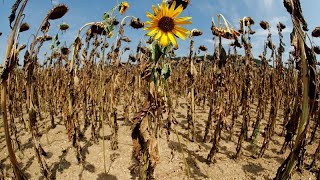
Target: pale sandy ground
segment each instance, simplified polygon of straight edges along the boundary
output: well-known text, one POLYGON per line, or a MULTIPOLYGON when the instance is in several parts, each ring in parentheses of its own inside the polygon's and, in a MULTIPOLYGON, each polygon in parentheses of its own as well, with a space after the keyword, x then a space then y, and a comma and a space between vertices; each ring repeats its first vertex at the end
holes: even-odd
MULTIPOLYGON (((186 100, 180 99, 180 106, 176 110, 176 115, 179 125, 177 128, 178 133, 181 138, 183 151, 191 170, 191 179, 219 179, 223 180, 236 179, 273 179, 278 168, 288 154, 280 155, 278 153, 283 142, 284 138, 275 135, 270 145, 263 158, 256 159, 251 156, 254 151, 251 147, 249 142, 245 142, 242 156, 236 160, 231 159, 235 152, 239 131, 241 115, 236 125, 237 129, 231 141, 226 140, 229 134, 224 130, 220 144, 220 151, 217 155, 217 163, 209 165, 205 161, 212 144, 210 143, 198 143, 190 142, 187 138, 186 104, 186 100)), ((68 140, 65 128, 60 119, 60 124, 54 129, 50 130, 48 136, 50 144, 48 144, 45 134, 41 137, 41 143, 49 155, 46 161, 52 172, 56 175, 56 179, 105 179, 116 180, 137 179, 137 176, 130 174, 129 168, 132 163, 131 158, 132 145, 131 134, 131 126, 125 126, 122 120, 119 121, 119 149, 114 151, 110 150, 110 141, 106 140, 106 163, 107 173, 104 174, 102 141, 100 140, 98 144, 90 143, 90 127, 86 133, 86 136, 81 143, 86 157, 85 162, 82 166, 77 163, 74 150, 71 144, 68 140)), ((187 179, 184 169, 185 167, 176 134, 172 133, 168 144, 164 134, 159 140, 160 148, 160 162, 157 167, 155 173, 156 179, 187 179)), ((22 170, 28 175, 29 179, 44 179, 40 173, 40 169, 30 141, 30 135, 23 130, 19 129, 19 138, 22 142, 23 152, 17 151, 16 153, 18 160, 21 164, 22 170)), ((4 173, 6 179, 11 179, 12 175, 3 132, 3 125, 1 121, 0 142, 0 153, 1 167, 4 173)), ((199 136, 203 137, 205 125, 203 121, 207 120, 208 108, 203 110, 198 106, 196 113, 197 123, 197 132, 199 136)), ((303 169, 303 173, 294 173, 292 179, 298 179, 311 180, 316 179, 315 175, 303 169)), ((307 157, 305 162, 309 163, 311 154, 313 154, 317 145, 307 145, 307 157)), ((256 144, 260 147, 263 140, 261 135, 256 144)), ((108 139, 111 133, 109 126, 106 134, 108 139)), ((251 117, 255 117, 253 111, 251 117)), ((266 125, 264 121, 262 128, 266 125)), ((279 120, 277 126, 280 127, 279 120)), ((119 113, 121 118, 122 112, 119 113)), ((281 131, 277 128, 277 132, 281 131)))

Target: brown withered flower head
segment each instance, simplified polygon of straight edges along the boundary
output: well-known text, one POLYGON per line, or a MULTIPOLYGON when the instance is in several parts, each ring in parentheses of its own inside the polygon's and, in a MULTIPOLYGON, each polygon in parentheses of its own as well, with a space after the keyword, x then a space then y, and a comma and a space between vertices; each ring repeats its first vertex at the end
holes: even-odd
POLYGON ((261 28, 265 30, 269 29, 270 27, 269 23, 266 21, 261 21, 260 24, 261 28))
POLYGON ((254 21, 251 17, 244 17, 246 18, 240 19, 240 24, 242 28, 243 26, 243 22, 245 26, 249 26, 254 25, 255 22, 254 21))
POLYGON ((200 36, 204 33, 200 30, 196 29, 192 29, 191 31, 191 35, 192 37, 196 36, 200 36))
POLYGON ((236 39, 239 35, 240 37, 240 33, 232 28, 228 29, 226 28, 219 28, 214 25, 214 23, 212 23, 212 28, 211 26, 212 34, 216 36, 220 36, 226 39, 236 39))
POLYGON ((312 36, 315 37, 320 37, 320 27, 316 27, 312 32, 312 36))
POLYGON ((314 52, 319 55, 320 53, 320 47, 318 46, 314 46, 313 49, 314 52))
POLYGON ((129 25, 135 29, 139 29, 144 27, 144 22, 143 22, 138 18, 132 18, 129 25))
POLYGON ((125 48, 124 46, 124 52, 130 50, 130 47, 126 46, 125 48))
POLYGON ((199 48, 199 50, 203 51, 207 51, 207 47, 203 46, 205 45, 200 45, 199 48))
POLYGON ((70 51, 69 52, 69 48, 65 47, 61 47, 61 50, 60 48, 62 55, 68 55, 70 51))
POLYGON ((37 37, 37 40, 38 42, 43 41, 43 42, 47 41, 51 41, 53 38, 50 36, 46 34, 45 35, 37 37))
POLYGON ((68 11, 68 7, 66 5, 62 4, 59 4, 52 9, 50 11, 48 15, 48 19, 51 20, 59 19, 65 15, 68 11))
POLYGON ((283 30, 286 28, 286 24, 285 26, 282 22, 280 22, 277 24, 277 28, 283 30))
POLYGON ((90 27, 91 33, 97 34, 100 35, 105 35, 107 34, 104 28, 104 24, 99 22, 96 23, 90 27))
POLYGON ((63 23, 59 25, 59 29, 62 31, 65 31, 69 29, 69 25, 67 23, 63 23))
POLYGON ((30 25, 29 27, 28 23, 22 23, 20 27, 19 32, 24 32, 29 30, 30 29, 30 25))
POLYGON ((44 42, 45 41, 51 41, 52 40, 52 36, 46 35, 43 37, 44 42))
POLYGON ((180 7, 178 6, 182 5, 183 9, 186 9, 189 4, 190 4, 190 0, 170 0, 168 1, 169 7, 170 8, 174 1, 175 3, 176 1, 176 5, 175 8, 180 7))
POLYGON ((0 37, 2 34, 2 32, 0 32, 0 37))
POLYGON ((119 24, 120 22, 115 18, 112 19, 112 24, 115 26, 119 24))

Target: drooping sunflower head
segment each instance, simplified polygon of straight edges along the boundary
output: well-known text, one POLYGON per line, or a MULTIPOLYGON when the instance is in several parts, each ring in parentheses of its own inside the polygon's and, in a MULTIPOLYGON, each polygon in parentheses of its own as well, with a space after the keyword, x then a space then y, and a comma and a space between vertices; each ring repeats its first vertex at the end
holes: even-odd
POLYGON ((189 33, 190 35, 190 31, 180 26, 182 25, 191 24, 191 20, 190 22, 191 17, 178 17, 181 13, 183 10, 183 6, 181 5, 177 7, 176 6, 176 2, 174 1, 169 8, 165 1, 163 0, 161 5, 158 5, 158 9, 156 6, 152 6, 154 14, 147 12, 147 16, 151 21, 146 21, 147 27, 143 29, 150 31, 147 35, 151 36, 155 36, 155 39, 158 40, 160 45, 164 47, 170 45, 170 41, 174 46, 178 46, 175 36, 176 36, 184 41, 189 33))
POLYGON ((119 11, 122 16, 130 6, 129 6, 128 2, 124 1, 125 2, 121 2, 119 6, 119 11))

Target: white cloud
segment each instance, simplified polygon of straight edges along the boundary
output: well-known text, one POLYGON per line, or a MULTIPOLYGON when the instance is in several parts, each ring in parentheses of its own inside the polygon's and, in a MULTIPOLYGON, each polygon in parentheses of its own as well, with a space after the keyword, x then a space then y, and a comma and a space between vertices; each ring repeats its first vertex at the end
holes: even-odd
POLYGON ((274 0, 263 0, 263 2, 266 8, 268 8, 272 7, 273 3, 274 0))
MULTIPOLYGON (((204 41, 209 44, 211 44, 215 43, 217 46, 219 42, 218 43, 218 39, 213 40, 211 39, 205 39, 204 41)), ((222 39, 222 44, 224 45, 228 45, 232 43, 234 41, 232 40, 226 39, 222 39)))
MULTIPOLYGON (((261 29, 256 30, 256 33, 252 36, 267 36, 269 32, 266 30, 264 30, 260 28, 261 29)), ((278 33, 278 31, 276 27, 274 26, 272 26, 270 30, 273 35, 279 34, 278 33)), ((283 30, 282 33, 283 34, 290 33, 291 31, 291 29, 289 28, 287 28, 283 30)))

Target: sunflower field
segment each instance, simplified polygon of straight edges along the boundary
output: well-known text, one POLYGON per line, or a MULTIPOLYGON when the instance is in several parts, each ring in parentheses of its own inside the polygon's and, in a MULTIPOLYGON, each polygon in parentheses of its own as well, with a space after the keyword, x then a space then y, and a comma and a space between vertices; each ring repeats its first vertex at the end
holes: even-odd
POLYGON ((38 24, 28 24, 25 9, 32 2, 27 0, 10 1, 9 22, 1 22, 0 31, 10 27, 8 33, 0 33, 0 38, 6 38, 3 61, 1 66, 0 107, 0 179, 109 179, 113 180, 132 179, 272 179, 278 180, 297 179, 309 179, 320 180, 320 136, 319 71, 317 59, 320 53, 320 46, 313 41, 320 37, 320 26, 310 30, 299 0, 283 0, 283 7, 293 25, 291 29, 281 22, 277 22, 275 33, 267 19, 257 22, 249 15, 235 21, 238 25, 229 22, 224 14, 217 14, 212 18, 210 26, 213 47, 197 46, 197 41, 205 33, 197 28, 188 28, 196 19, 188 15, 187 11, 193 3, 188 0, 160 0, 144 11, 147 21, 127 14, 133 5, 125 1, 119 2, 99 19, 93 22, 88 22, 78 27, 76 33, 68 34, 72 40, 63 42, 60 36, 67 33, 73 25, 62 21, 71 8, 57 1, 38 24), (265 35, 259 57, 254 55, 252 39, 255 35, 255 29, 260 29, 265 35), (128 26, 135 31, 144 33, 136 47, 129 46, 135 33, 126 33, 128 26), (181 56, 176 53, 184 43, 189 49, 181 56), (37 28, 25 42, 22 37, 33 28, 37 28), (286 34, 290 40, 290 44, 285 45, 286 34), (62 22, 57 27, 51 25, 55 22, 62 22), (209 53, 211 47, 214 53, 209 53))

